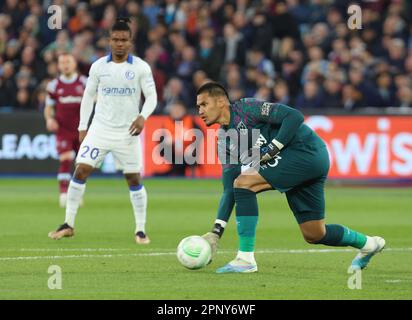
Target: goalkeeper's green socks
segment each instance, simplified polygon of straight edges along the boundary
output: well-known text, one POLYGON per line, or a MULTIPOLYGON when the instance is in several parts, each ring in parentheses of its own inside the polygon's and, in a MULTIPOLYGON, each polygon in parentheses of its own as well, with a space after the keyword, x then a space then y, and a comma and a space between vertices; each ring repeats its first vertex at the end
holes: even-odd
POLYGON ((256 236, 256 228, 258 220, 258 209, 256 193, 247 189, 239 188, 234 188, 234 193, 236 205, 236 214, 237 230, 239 238, 239 249, 237 257, 250 263, 255 264, 254 251, 256 236))
POLYGON ((350 246, 355 248, 362 249, 365 245, 367 241, 367 236, 363 234, 350 229, 344 226, 336 224, 326 224, 326 235, 317 243, 332 246, 350 246))

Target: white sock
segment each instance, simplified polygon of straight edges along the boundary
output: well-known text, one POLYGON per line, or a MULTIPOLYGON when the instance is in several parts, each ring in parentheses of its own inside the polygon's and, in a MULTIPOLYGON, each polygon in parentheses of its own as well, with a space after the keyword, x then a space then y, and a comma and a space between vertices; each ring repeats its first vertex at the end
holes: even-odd
POLYGON ((135 217, 136 227, 135 234, 139 231, 141 231, 145 232, 146 217, 147 199, 147 193, 143 185, 139 190, 130 190, 130 198, 133 208, 135 217))
POLYGON ((65 223, 66 223, 74 229, 75 219, 79 206, 80 202, 85 191, 86 185, 85 183, 79 183, 72 180, 71 179, 68 189, 67 195, 66 210, 66 214, 65 223))
POLYGON ((256 264, 255 258, 254 256, 254 252, 248 252, 238 251, 237 258, 239 258, 251 264, 257 265, 256 264))
POLYGON ((370 236, 366 236, 367 240, 364 246, 361 250, 364 251, 371 251, 375 250, 376 244, 375 240, 371 237, 370 236))

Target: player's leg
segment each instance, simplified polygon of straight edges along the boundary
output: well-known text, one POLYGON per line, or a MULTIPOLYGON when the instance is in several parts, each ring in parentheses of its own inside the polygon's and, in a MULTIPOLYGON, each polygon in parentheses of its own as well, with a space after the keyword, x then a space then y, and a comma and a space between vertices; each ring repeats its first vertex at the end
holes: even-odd
POLYGON ((88 134, 80 147, 76 160, 76 168, 68 187, 66 208, 65 221, 57 230, 49 233, 49 237, 56 240, 60 239, 63 237, 69 237, 74 235, 74 231, 75 219, 86 188, 86 183, 87 179, 97 165, 103 160, 109 149, 105 149, 101 147, 104 143, 104 139, 96 137, 96 134, 88 134))
POLYGON ((135 232, 135 241, 139 244, 149 244, 150 240, 146 233, 145 229, 147 212, 147 192, 141 181, 140 173, 142 166, 140 137, 136 136, 132 136, 127 139, 120 141, 112 151, 114 159, 120 166, 122 168, 129 187, 129 194, 134 214, 136 227, 135 232))
POLYGON ((127 181, 129 189, 130 200, 133 208, 135 219, 136 228, 135 229, 135 237, 136 243, 141 244, 150 244, 150 239, 146 233, 145 227, 146 223, 147 205, 147 194, 146 190, 141 181, 140 173, 124 173, 125 177, 127 181))
POLYGON ((256 194, 263 191, 273 189, 259 173, 250 171, 245 174, 241 174, 234 182, 234 192, 236 207, 236 213, 237 231, 239 239, 239 249, 236 258, 221 268, 217 269, 217 273, 229 273, 233 272, 240 273, 248 273, 257 271, 257 266, 254 255, 256 235, 256 228, 258 220, 258 207, 256 194))
POLYGON ((69 184, 71 177, 72 165, 74 158, 74 151, 65 151, 59 155, 59 166, 57 178, 59 183, 59 204, 62 208, 66 206, 67 192, 69 184))
POLYGON ((329 246, 334 246, 351 247, 360 249, 359 259, 355 259, 352 265, 355 268, 364 268, 367 264, 372 256, 383 249, 385 242, 382 238, 376 237, 371 237, 340 224, 325 224, 324 219, 325 202, 324 199, 324 178, 321 178, 316 181, 291 190, 286 193, 289 205, 293 212, 298 223, 303 236, 306 241, 311 244, 321 244, 329 246))
POLYGON ((86 180, 93 170, 93 167, 89 165, 80 163, 76 167, 73 177, 70 182, 68 187, 66 205, 65 222, 55 231, 49 232, 49 237, 56 240, 60 239, 63 237, 70 237, 74 235, 74 230, 75 220, 86 186, 86 180))
POLYGON ((57 178, 59 185, 59 203, 60 207, 65 207, 66 203, 68 186, 71 178, 72 168, 73 161, 75 157, 75 151, 74 140, 78 139, 72 135, 66 132, 61 132, 56 135, 56 143, 57 151, 59 155, 59 163, 60 161, 57 178))

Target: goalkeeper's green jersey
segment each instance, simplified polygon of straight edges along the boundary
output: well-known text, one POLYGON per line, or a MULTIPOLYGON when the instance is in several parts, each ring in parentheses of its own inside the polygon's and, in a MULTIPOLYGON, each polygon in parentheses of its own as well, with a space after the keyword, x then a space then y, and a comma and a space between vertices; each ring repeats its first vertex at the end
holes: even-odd
MULTIPOLYGON (((240 142, 244 139, 248 139, 248 148, 257 145, 263 145, 268 143, 275 139, 284 146, 282 150, 290 148, 297 156, 301 156, 300 150, 306 151, 313 146, 316 148, 323 148, 325 145, 321 138, 310 128, 303 123, 304 118, 301 112, 284 104, 267 102, 251 98, 244 98, 235 102, 230 105, 230 123, 226 126, 222 126, 218 138, 218 151, 223 170, 222 175, 222 179, 224 190, 222 198, 220 202, 218 217, 227 215, 232 211, 234 203, 233 186, 233 181, 241 174, 241 166, 239 156, 245 151, 240 149, 240 142), (238 140, 233 142, 231 137, 227 133, 230 131, 236 133, 238 140), (253 129, 259 129, 258 135, 253 134, 253 129)), ((290 188, 276 188, 283 192, 290 188)))

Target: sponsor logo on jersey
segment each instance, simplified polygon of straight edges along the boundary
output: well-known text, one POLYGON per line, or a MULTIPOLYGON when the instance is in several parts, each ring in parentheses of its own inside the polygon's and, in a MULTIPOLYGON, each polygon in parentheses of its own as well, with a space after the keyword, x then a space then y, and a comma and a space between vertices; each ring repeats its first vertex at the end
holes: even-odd
POLYGON ((136 93, 136 89, 134 88, 127 88, 109 87, 103 87, 102 90, 103 95, 112 96, 131 96, 131 95, 136 93))
POLYGON ((82 97, 80 96, 67 96, 63 97, 60 97, 59 100, 60 103, 64 104, 81 103, 82 97))
POLYGON ((135 73, 133 71, 129 70, 127 71, 126 71, 125 75, 126 79, 131 80, 135 78, 135 73))
POLYGON ((240 121, 240 122, 237 126, 237 130, 241 133, 239 134, 246 135, 248 132, 247 126, 242 122, 244 121, 240 121))
POLYGON ((255 147, 260 147, 265 144, 267 143, 267 141, 265 137, 261 134, 260 134, 258 139, 257 140, 255 144, 255 147))
POLYGON ((269 116, 271 108, 273 104, 271 103, 265 102, 261 107, 261 115, 264 116, 269 116))

